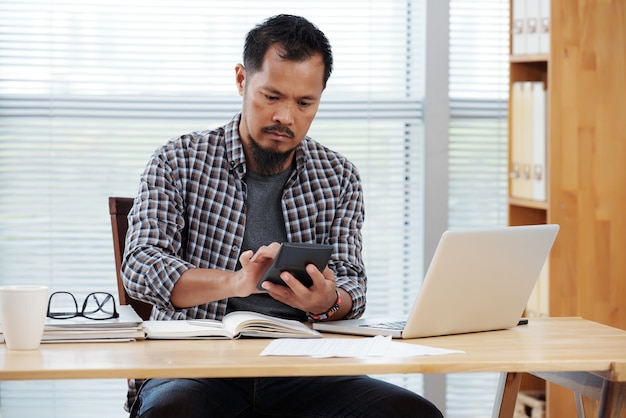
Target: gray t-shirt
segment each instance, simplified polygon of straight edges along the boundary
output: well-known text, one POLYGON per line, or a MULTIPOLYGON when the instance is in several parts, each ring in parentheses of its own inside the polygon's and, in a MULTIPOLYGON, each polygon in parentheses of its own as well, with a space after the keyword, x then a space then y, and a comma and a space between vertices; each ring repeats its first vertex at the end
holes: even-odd
MULTIPOLYGON (((287 240, 284 218, 282 212, 281 202, 284 186, 292 171, 291 168, 276 175, 264 175, 248 171, 244 179, 247 187, 246 212, 246 224, 242 250, 251 249, 255 251, 261 246, 274 242, 283 242, 287 240)), ((244 298, 230 298, 227 307, 227 312, 246 310, 258 312, 278 317, 306 321, 306 314, 302 311, 291 307, 273 299, 267 294, 254 294, 244 298)))

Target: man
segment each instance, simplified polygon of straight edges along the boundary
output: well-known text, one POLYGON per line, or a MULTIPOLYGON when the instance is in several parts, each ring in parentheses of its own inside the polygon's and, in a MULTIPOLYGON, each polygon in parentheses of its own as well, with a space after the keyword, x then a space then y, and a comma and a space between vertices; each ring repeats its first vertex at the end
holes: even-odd
MULTIPOLYGON (((366 278, 361 253, 361 229, 364 215, 361 183, 356 169, 349 161, 306 136, 315 115, 332 69, 332 52, 326 36, 303 17, 280 15, 268 19, 248 33, 244 49, 244 63, 235 67, 236 84, 243 101, 242 111, 222 128, 180 136, 156 151, 141 178, 139 192, 130 215, 122 273, 130 296, 153 304, 152 319, 220 318, 232 310, 251 310, 286 318, 311 321, 361 317, 365 307, 366 278), (286 271, 281 275, 287 286, 265 283, 263 293, 255 288, 283 241, 327 243, 334 247, 330 263, 321 273, 313 264, 306 268, 314 284, 307 288, 286 271)), ((431 403, 408 390, 365 376, 338 377, 231 379, 151 379, 145 382, 134 400, 138 382, 131 382, 128 402, 134 402, 130 416, 153 417, 201 417, 304 416, 308 417, 371 416, 399 416, 442 417, 431 403)))

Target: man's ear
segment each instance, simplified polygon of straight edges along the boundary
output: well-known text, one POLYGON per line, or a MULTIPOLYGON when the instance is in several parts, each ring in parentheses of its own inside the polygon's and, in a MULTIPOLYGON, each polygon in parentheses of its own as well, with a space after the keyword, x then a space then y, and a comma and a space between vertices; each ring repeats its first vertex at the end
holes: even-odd
POLYGON ((246 76, 246 72, 245 67, 241 64, 237 64, 236 69, 235 67, 236 77, 236 85, 240 96, 244 96, 244 91, 246 76))

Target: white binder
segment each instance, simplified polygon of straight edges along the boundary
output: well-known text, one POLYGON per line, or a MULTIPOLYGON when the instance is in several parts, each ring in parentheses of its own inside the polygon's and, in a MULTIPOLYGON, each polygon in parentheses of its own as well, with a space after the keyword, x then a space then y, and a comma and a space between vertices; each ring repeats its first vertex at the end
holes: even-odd
POLYGON ((540 0, 526 0, 525 15, 525 26, 526 48, 526 54, 538 54, 540 50, 539 20, 540 12, 540 0))
POLYGON ((511 115, 511 125, 510 129, 511 133, 511 140, 510 144, 511 148, 510 186, 510 193, 511 197, 522 198, 523 196, 522 176, 523 156, 523 142, 524 138, 523 129, 524 124, 523 103, 523 82, 513 82, 511 90, 511 105, 509 111, 511 115))
POLYGON ((511 27, 512 35, 512 49, 511 53, 514 55, 526 54, 525 22, 526 17, 525 10, 525 4, 526 0, 512 0, 512 22, 511 27))
POLYGON ((540 201, 546 201, 547 176, 546 167, 547 126, 546 123, 546 112, 547 106, 546 99, 547 95, 543 82, 532 82, 532 104, 533 120, 532 124, 533 134, 532 158, 533 162, 533 172, 532 176, 533 190, 532 199, 540 201))
POLYGON ((539 24, 538 28, 539 32, 539 53, 544 54, 548 54, 550 51, 550 0, 539 0, 539 24))
POLYGON ((534 193, 533 170, 534 126, 534 121, 535 115, 533 109, 533 82, 527 81, 522 84, 522 110, 523 120, 521 129, 522 141, 521 173, 520 192, 520 197, 526 199, 533 199, 534 193))

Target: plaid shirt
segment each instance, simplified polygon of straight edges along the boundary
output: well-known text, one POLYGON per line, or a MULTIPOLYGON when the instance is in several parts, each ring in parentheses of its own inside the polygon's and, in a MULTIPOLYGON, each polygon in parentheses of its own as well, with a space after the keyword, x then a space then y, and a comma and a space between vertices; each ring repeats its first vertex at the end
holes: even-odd
MULTIPOLYGON (((178 310, 169 301, 175 283, 185 271, 191 268, 234 270, 240 255, 246 221, 246 185, 243 180, 246 173, 245 157, 238 130, 240 113, 225 126, 213 130, 191 133, 169 141, 154 153, 141 177, 139 191, 128 219, 129 223, 122 269, 124 284, 130 296, 151 303, 154 307, 151 318, 162 320, 200 318, 221 319, 226 311, 227 299, 178 310)), ((288 241, 326 243, 335 246, 328 266, 335 272, 338 286, 350 294, 353 306, 346 318, 358 318, 365 311, 366 276, 361 254, 362 244, 361 228, 364 216, 362 185, 356 167, 344 157, 305 136, 295 155, 295 169, 286 184, 281 204, 286 227, 288 241)), ((131 380, 129 402, 133 402, 136 385, 131 380)))

